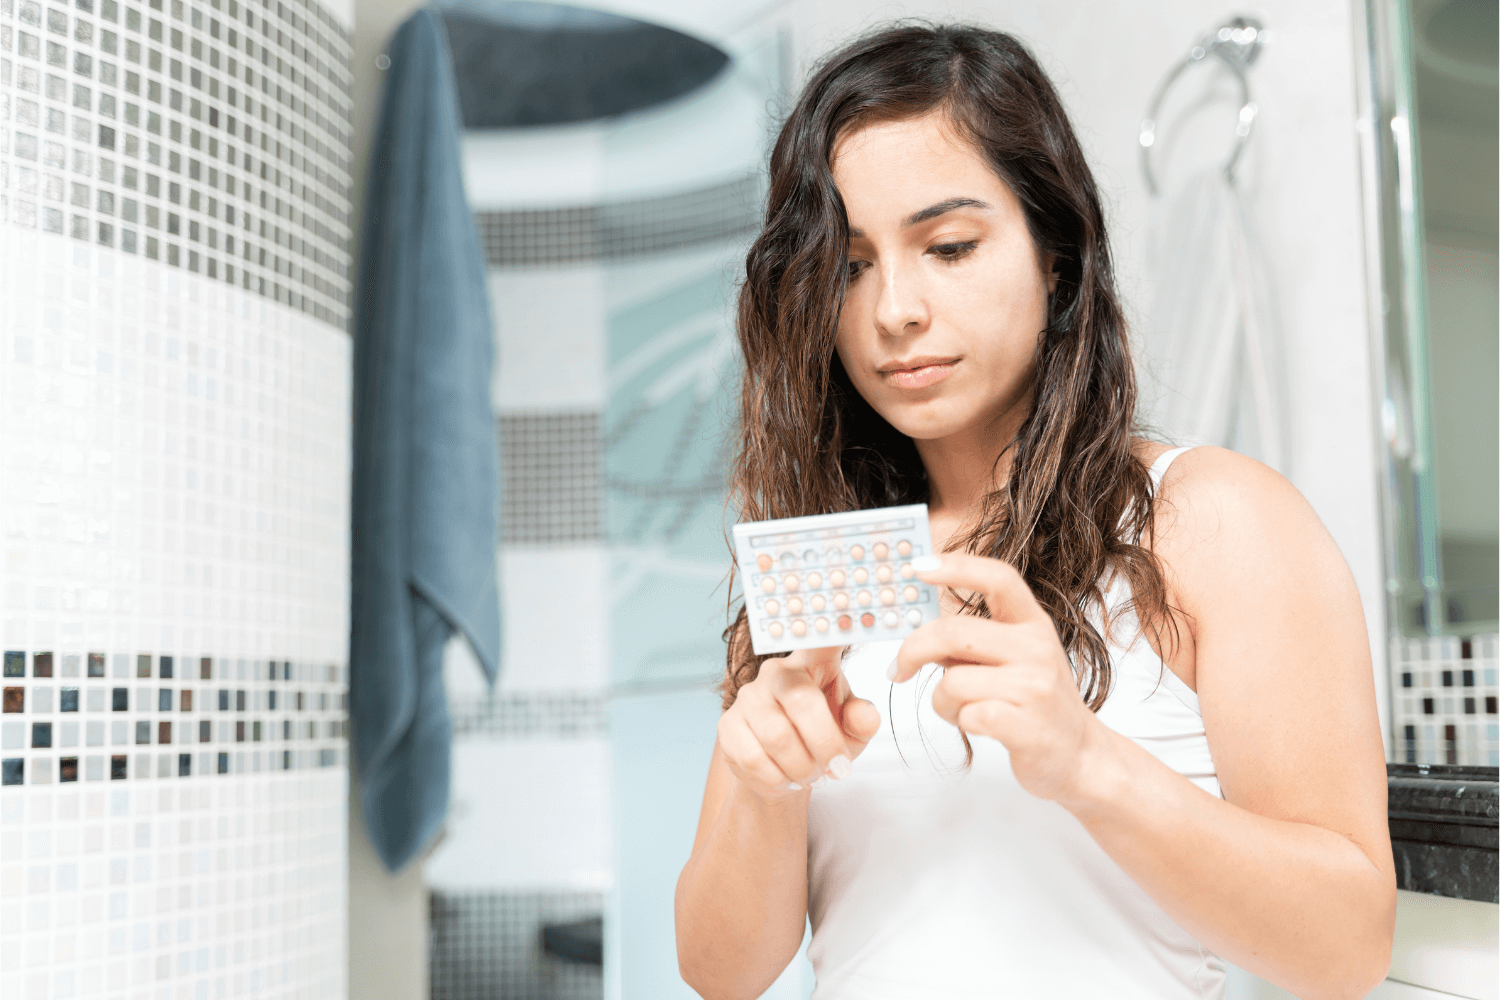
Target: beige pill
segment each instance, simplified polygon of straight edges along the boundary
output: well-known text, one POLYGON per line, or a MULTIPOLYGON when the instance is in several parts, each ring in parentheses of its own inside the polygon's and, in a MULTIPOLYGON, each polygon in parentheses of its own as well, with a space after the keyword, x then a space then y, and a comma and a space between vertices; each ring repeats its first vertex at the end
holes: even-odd
POLYGON ((862 567, 860 567, 854 571, 854 579, 857 584, 863 584, 868 581, 869 575, 868 570, 862 567))
POLYGON ((787 608, 790 615, 798 615, 802 613, 803 607, 803 601, 798 597, 791 597, 788 601, 787 608))
POLYGON ((767 629, 770 635, 774 638, 780 638, 784 631, 781 623, 773 621, 769 624, 767 629))
POLYGON ((835 570, 830 573, 829 579, 830 585, 835 588, 844 587, 846 580, 846 576, 843 570, 835 570))
POLYGON ((787 591, 794 591, 799 590, 800 582, 797 576, 789 574, 783 578, 783 585, 787 591))
POLYGON ((868 591, 862 590, 858 592, 856 599, 859 605, 863 607, 871 605, 872 599, 871 595, 868 591))
POLYGON ((814 595, 811 599, 810 604, 814 611, 823 611, 826 606, 826 599, 821 595, 814 595))
POLYGON ((911 542, 907 540, 901 540, 897 545, 897 552, 903 557, 911 554, 912 548, 911 542))
POLYGON ((776 586, 774 578, 766 577, 761 580, 761 588, 766 593, 770 593, 774 592, 776 586))
POLYGON ((836 608, 840 610, 846 609, 849 604, 849 598, 847 594, 843 593, 836 593, 833 598, 833 603, 836 608))
POLYGON ((791 625, 791 630, 794 636, 801 636, 805 635, 807 628, 805 621, 799 619, 793 621, 791 625))
POLYGON ((900 573, 903 579, 910 579, 914 577, 915 571, 909 562, 901 566, 900 573))
POLYGON ((854 545, 850 547, 849 553, 852 561, 860 561, 864 558, 865 552, 864 546, 854 545))
POLYGON ((879 581, 883 583, 891 581, 892 576, 892 571, 890 566, 886 565, 880 565, 876 571, 876 576, 879 581))
POLYGON ((757 559, 757 565, 761 572, 766 572, 771 568, 773 561, 769 554, 761 553, 757 559))
POLYGON ((888 556, 889 552, 889 548, 887 544, 883 542, 878 542, 872 548, 872 552, 876 560, 885 560, 888 556))
POLYGON ((919 597, 919 592, 917 588, 913 586, 906 586, 903 591, 903 598, 909 603, 916 602, 919 597))
POLYGON ((882 605, 893 605, 896 600, 896 596, 895 591, 891 588, 883 588, 880 592, 880 601, 882 605))
POLYGON ((814 621, 814 627, 820 634, 828 631, 829 625, 828 618, 820 617, 814 621))
POLYGON ((822 577, 820 573, 816 572, 812 572, 808 574, 806 582, 809 589, 819 589, 822 585, 822 577))
POLYGON ((779 602, 773 599, 770 599, 765 602, 764 609, 766 614, 772 616, 778 615, 780 610, 779 602))

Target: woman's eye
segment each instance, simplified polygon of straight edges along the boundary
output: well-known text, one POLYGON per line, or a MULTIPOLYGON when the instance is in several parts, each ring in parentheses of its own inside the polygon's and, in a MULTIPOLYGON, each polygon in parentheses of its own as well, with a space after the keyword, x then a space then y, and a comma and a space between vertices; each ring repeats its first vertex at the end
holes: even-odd
POLYGON ((932 247, 929 252, 941 259, 947 261, 953 261, 963 258, 975 249, 977 242, 973 241, 942 244, 932 247))
POLYGON ((852 282, 857 279, 865 267, 865 262, 856 260, 850 260, 848 264, 847 280, 852 282))

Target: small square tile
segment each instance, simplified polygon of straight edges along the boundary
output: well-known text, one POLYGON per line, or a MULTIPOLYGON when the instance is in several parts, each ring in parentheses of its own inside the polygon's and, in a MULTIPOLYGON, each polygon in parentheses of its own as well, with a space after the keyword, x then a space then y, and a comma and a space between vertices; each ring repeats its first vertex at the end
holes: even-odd
POLYGON ((31 744, 32 748, 52 748, 52 723, 32 723, 32 729, 31 744))
POLYGON ((33 655, 33 677, 44 678, 49 678, 53 676, 53 654, 49 652, 40 652, 33 655))
POLYGON ((110 758, 110 780, 123 780, 127 778, 127 755, 112 755, 110 758))
POLYGON ((3 712, 8 713, 20 713, 24 711, 25 701, 25 687, 5 687, 3 691, 3 712))
POLYGON ((25 653, 21 651, 6 651, 4 655, 4 677, 25 677, 25 653))
POLYGON ((25 763, 24 758, 6 758, 0 765, 0 783, 7 785, 20 785, 24 783, 25 763))
POLYGON ((71 782, 76 782, 78 779, 78 757, 62 757, 59 761, 59 781, 64 783, 71 782))
POLYGON ((151 656, 146 654, 137 655, 136 662, 136 676, 139 678, 147 678, 152 676, 152 671, 151 656))
POLYGON ((88 676, 91 678, 101 678, 105 676, 105 656, 101 653, 89 653, 87 659, 87 664, 88 676))
POLYGON ((79 708, 79 691, 77 687, 62 687, 59 692, 59 712, 77 712, 79 708))

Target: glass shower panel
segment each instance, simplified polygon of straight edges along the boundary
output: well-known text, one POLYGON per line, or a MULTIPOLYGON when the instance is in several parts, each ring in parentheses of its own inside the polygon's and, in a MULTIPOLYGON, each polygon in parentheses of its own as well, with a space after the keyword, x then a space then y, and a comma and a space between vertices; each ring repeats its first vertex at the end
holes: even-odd
POLYGON ((1411 763, 1496 765, 1500 760, 1496 707, 1497 607, 1497 481, 1500 477, 1500 397, 1497 294, 1497 139, 1497 21, 1495 5, 1454 0, 1371 0, 1363 6, 1361 70, 1371 314, 1378 318, 1373 355, 1381 385, 1382 489, 1384 508, 1393 760, 1411 763))

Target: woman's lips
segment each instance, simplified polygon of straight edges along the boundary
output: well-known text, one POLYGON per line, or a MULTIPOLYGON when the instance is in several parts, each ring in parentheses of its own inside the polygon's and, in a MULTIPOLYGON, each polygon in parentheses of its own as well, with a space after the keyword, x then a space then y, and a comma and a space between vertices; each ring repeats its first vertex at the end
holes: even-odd
POLYGON ((891 371, 885 373, 892 384, 896 387, 906 389, 921 389, 937 383, 948 377, 955 369, 959 359, 948 361, 921 365, 916 367, 891 371))

